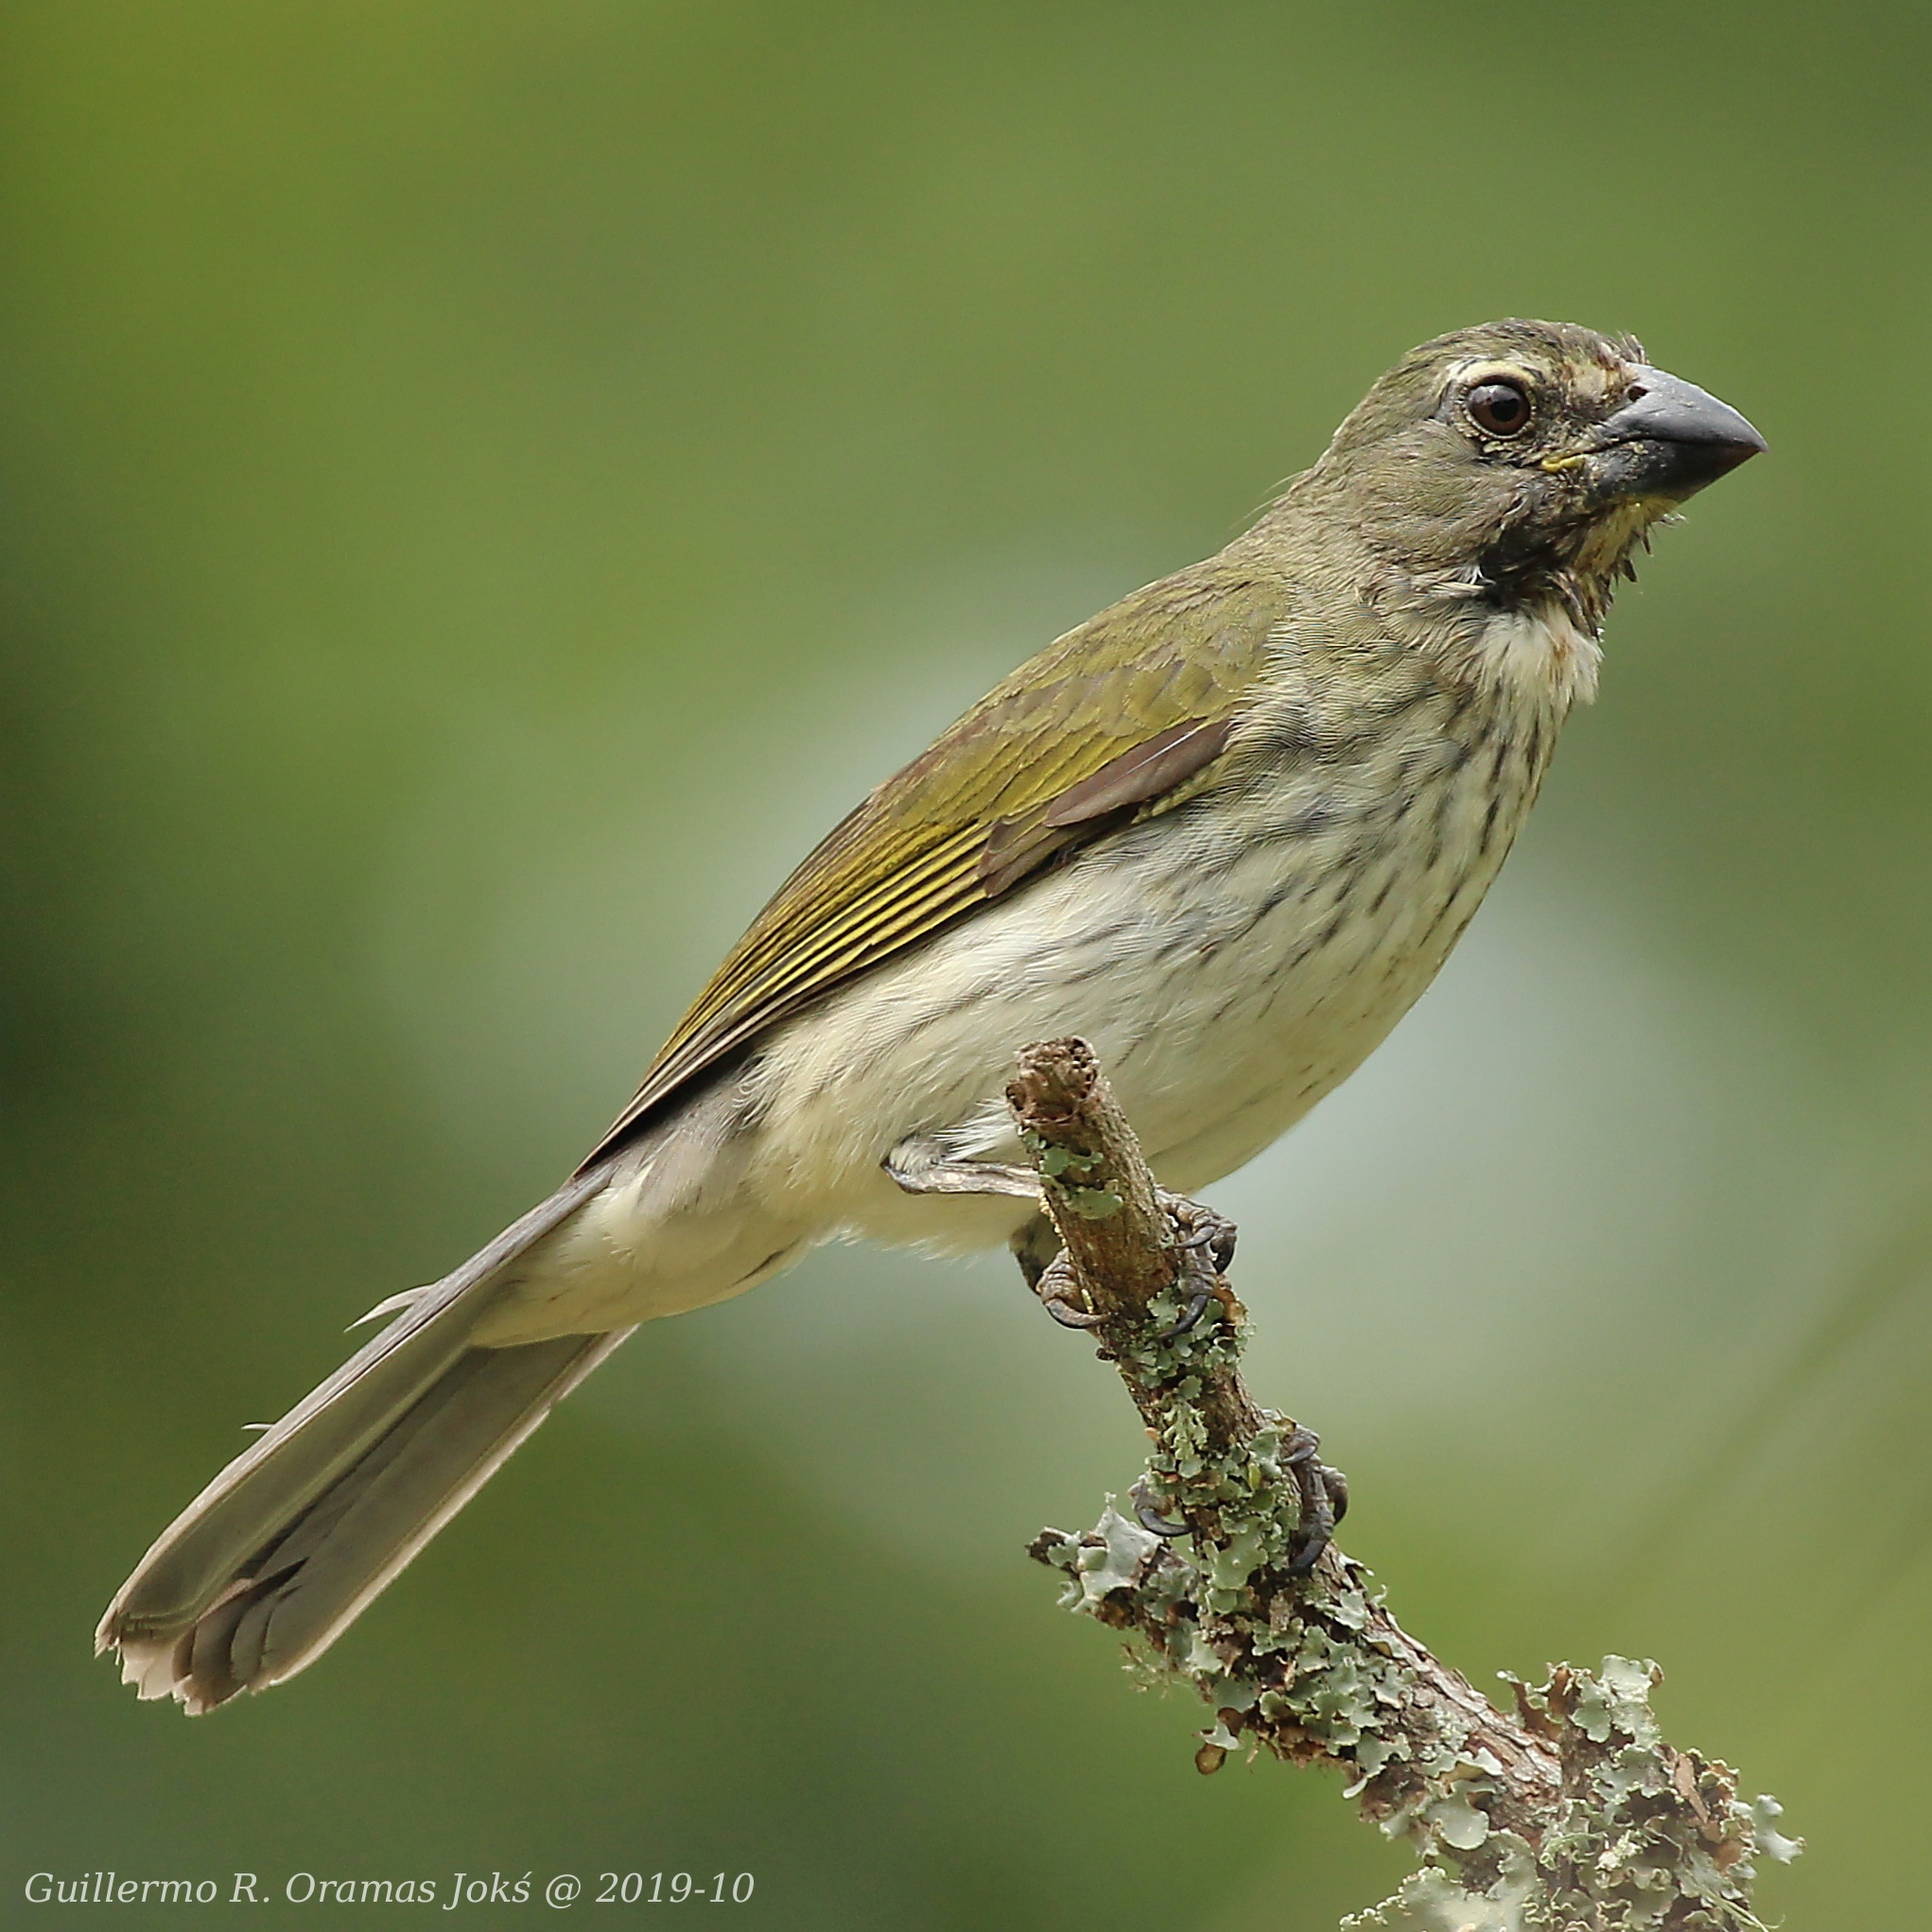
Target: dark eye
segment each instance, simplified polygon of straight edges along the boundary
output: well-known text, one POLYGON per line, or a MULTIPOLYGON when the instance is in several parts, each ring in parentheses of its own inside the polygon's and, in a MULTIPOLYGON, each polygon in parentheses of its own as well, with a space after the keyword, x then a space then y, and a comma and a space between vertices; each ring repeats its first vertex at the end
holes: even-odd
POLYGON ((1506 381, 1489 381, 1471 390, 1467 398, 1467 408, 1471 418, 1480 428, 1496 437, 1514 437, 1529 426, 1532 412, 1528 397, 1518 384, 1506 381))

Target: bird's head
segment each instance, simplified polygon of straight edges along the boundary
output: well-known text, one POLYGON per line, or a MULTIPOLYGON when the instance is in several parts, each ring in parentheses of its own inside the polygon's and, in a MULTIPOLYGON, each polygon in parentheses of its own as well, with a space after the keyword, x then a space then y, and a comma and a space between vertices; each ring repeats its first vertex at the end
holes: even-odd
POLYGON ((1557 598, 1586 622, 1599 621, 1614 578, 1653 522, 1767 445, 1744 416, 1698 388, 1650 365, 1634 338, 1607 336, 1575 325, 1512 319, 1458 331, 1419 346, 1380 379, 1343 424, 1305 484, 1420 585, 1511 605, 1557 598))

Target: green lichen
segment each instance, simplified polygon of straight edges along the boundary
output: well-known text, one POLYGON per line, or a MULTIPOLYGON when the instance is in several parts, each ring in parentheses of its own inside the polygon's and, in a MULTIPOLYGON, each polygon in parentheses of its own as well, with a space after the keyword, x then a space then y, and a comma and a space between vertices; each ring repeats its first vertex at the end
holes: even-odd
POLYGON ((1098 1151, 1082 1152, 1044 1139, 1036 1133, 1026 1132, 1019 1138, 1041 1176, 1059 1185, 1054 1193, 1067 1210, 1089 1221, 1106 1220, 1119 1212, 1124 1204, 1122 1195, 1105 1183, 1109 1160, 1105 1153, 1098 1151), (1083 1181, 1097 1178, 1104 1183, 1099 1186, 1082 1186, 1083 1181))
POLYGON ((1562 1768, 1561 1798, 1536 1851, 1539 1886, 1521 1922, 1526 1925, 1612 1927, 1627 1932, 1722 1932, 1762 1924, 1749 1906, 1756 1856, 1789 1859, 1801 1845, 1768 1829, 1778 1811, 1773 1800, 1748 1804, 1738 1799, 1735 1775, 1723 1764, 1673 1748, 1662 1738, 1648 1700, 1662 1674, 1655 1664, 1610 1656, 1596 1674, 1559 1664, 1541 1686, 1514 1685, 1524 1722, 1552 1739, 1562 1768))
POLYGON ((1245 1441, 1217 1443, 1204 1418, 1203 1398, 1233 1375, 1242 1343, 1239 1304, 1217 1301, 1192 1334, 1158 1340, 1177 1311, 1163 1298, 1139 1334, 1112 1351, 1140 1395, 1153 1441, 1136 1502, 1192 1531, 1185 1540, 1157 1537, 1108 1506, 1097 1528, 1082 1536, 1044 1531, 1033 1553, 1070 1577, 1063 1603, 1137 1639, 1140 1673, 1191 1685, 1213 1715, 1200 1732, 1196 1765, 1210 1772, 1244 1742, 1291 1760, 1340 1766, 1366 1816, 1419 1850, 1423 1863, 1393 1899, 1345 1923, 1352 1928, 1422 1928, 1431 1932, 1751 1932, 1754 1859, 1793 1856, 1800 1844, 1777 1832, 1775 1802, 1742 1803, 1728 1767, 1665 1743, 1648 1705, 1657 1667, 1611 1656, 1594 1673, 1560 1664, 1536 1688, 1515 1681, 1517 1748, 1536 1754, 1540 1783, 1511 1782, 1483 1736, 1484 1713, 1419 1697, 1414 1648, 1386 1616, 1366 1570, 1335 1556, 1305 1580, 1287 1576, 1301 1505, 1285 1455, 1289 1424, 1270 1413, 1245 1441))

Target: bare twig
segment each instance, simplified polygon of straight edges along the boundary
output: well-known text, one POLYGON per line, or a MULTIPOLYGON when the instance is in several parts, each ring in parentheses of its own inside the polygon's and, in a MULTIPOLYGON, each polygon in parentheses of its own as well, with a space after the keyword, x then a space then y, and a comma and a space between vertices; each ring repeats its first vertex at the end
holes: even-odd
POLYGON ((1341 1768, 1365 1816, 1415 1844, 1424 1862, 1395 1898, 1348 1923, 1492 1932, 1531 1924, 1593 1932, 1673 1932, 1757 1926, 1749 1906, 1754 1856, 1790 1857, 1797 1846, 1775 1831, 1775 1803, 1743 1804, 1728 1767, 1663 1742, 1647 1704, 1657 1667, 1610 1657, 1596 1673, 1558 1664, 1540 1687, 1514 1683, 1514 1713, 1505 1714, 1398 1625, 1366 1570, 1309 1528, 1331 1493, 1306 1430, 1252 1401, 1239 1369, 1246 1315, 1219 1271, 1233 1230, 1192 1204, 1162 1196, 1088 1047, 1073 1038, 1026 1048, 1007 1095, 1062 1244, 1059 1295, 1089 1312, 1102 1356, 1118 1369, 1153 1441, 1132 1520, 1109 1506, 1092 1532, 1043 1531, 1030 1553, 1070 1575, 1065 1603, 1134 1639, 1142 1669, 1192 1685, 1212 1711, 1195 1763, 1212 1772, 1242 1741, 1289 1761, 1341 1768), (1206 1293, 1204 1317, 1186 1328, 1187 1309, 1206 1293))

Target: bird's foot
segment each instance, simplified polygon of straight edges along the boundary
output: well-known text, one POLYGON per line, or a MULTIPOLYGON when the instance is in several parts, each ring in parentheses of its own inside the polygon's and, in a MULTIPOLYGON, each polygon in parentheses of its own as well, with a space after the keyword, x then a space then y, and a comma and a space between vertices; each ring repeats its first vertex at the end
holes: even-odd
POLYGON ((895 1146, 881 1164, 892 1180, 907 1193, 994 1196, 1018 1198, 1038 1203, 1041 1197, 1039 1181, 1031 1169, 1001 1163, 949 1159, 940 1142, 931 1137, 913 1136, 895 1146))
POLYGON ((1212 1263, 1214 1273, 1225 1274, 1233 1262, 1239 1234, 1236 1225, 1214 1210, 1192 1198, 1157 1188, 1157 1201, 1175 1227, 1177 1246, 1189 1253, 1205 1255, 1212 1263))
MULTIPOLYGON (((1340 1471, 1317 1460, 1319 1438, 1314 1432, 1296 1424, 1287 1437, 1284 1458, 1295 1482, 1299 1505, 1297 1524, 1291 1540, 1287 1575, 1297 1580, 1311 1574, 1331 1543, 1336 1524, 1346 1516, 1349 1500, 1348 1481, 1340 1471)), ((1174 1521, 1161 1514, 1161 1507, 1142 1477, 1129 1492, 1140 1526, 1167 1540, 1192 1534, 1195 1526, 1185 1520, 1174 1521)))
POLYGON ((1066 1255, 1062 1253, 1055 1256, 1030 1284, 1050 1315, 1062 1327, 1076 1330, 1090 1330, 1098 1325, 1105 1317, 1090 1307, 1084 1293, 1078 1286, 1066 1255))
POLYGON ((1311 1574, 1332 1540, 1335 1527, 1346 1515, 1349 1503, 1348 1482, 1343 1473, 1318 1460, 1319 1436, 1313 1431, 1294 1424, 1284 1445, 1283 1458, 1296 1483, 1299 1500, 1299 1517, 1291 1546, 1288 1575, 1299 1579, 1311 1574))
POLYGON ((1161 1515, 1144 1478, 1136 1482, 1128 1493, 1135 1506, 1136 1518, 1141 1527, 1159 1537, 1171 1540, 1191 1534, 1193 1526, 1185 1522, 1172 1522, 1161 1515))
POLYGON ((1178 1318, 1155 1337, 1161 1342, 1175 1340, 1193 1331, 1220 1289, 1222 1280, 1234 1257, 1238 1229, 1230 1220, 1189 1198, 1157 1189, 1157 1198, 1174 1228, 1181 1264, 1175 1287, 1188 1297, 1178 1318))

